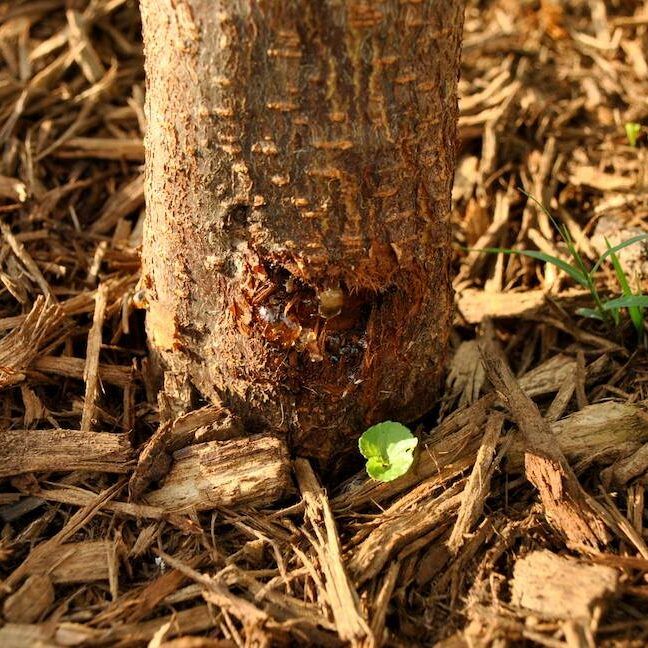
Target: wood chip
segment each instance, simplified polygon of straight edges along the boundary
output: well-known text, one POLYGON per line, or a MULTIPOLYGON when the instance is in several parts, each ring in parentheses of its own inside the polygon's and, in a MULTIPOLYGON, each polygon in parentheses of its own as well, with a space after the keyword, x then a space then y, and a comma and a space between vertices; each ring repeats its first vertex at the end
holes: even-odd
POLYGON ((327 599, 341 639, 353 646, 361 646, 374 643, 373 634, 361 612, 358 595, 348 577, 342 559, 340 542, 334 518, 329 505, 328 498, 319 484, 310 464, 305 459, 299 459, 294 462, 295 472, 301 493, 306 505, 306 514, 315 534, 312 540, 324 575, 327 599))
POLYGON ((587 622, 591 617, 596 606, 618 593, 618 573, 614 569, 600 565, 588 564, 569 557, 559 556, 547 550, 533 552, 516 561, 512 585, 512 604, 532 611, 544 618, 571 619, 587 622))
POLYGON ((464 289, 457 294, 457 309, 466 322, 470 324, 477 324, 488 318, 496 319, 503 318, 535 318, 542 310, 547 308, 548 300, 556 302, 560 307, 572 312, 577 308, 590 305, 591 297, 587 292, 580 289, 572 289, 556 295, 550 295, 542 290, 527 290, 523 292, 488 292, 476 289, 464 289))
POLYGON ((102 342, 102 332, 107 302, 107 286, 101 285, 97 291, 95 299, 95 307, 92 326, 88 335, 84 373, 85 391, 81 425, 81 431, 90 431, 93 422, 98 388, 99 374, 99 358, 102 342))
POLYGON ((104 234, 113 228, 121 218, 128 215, 141 207, 144 203, 144 175, 141 174, 133 180, 121 188, 114 194, 109 199, 106 203, 102 212, 99 217, 91 226, 91 232, 98 234, 104 234))
POLYGON ((515 419, 525 442, 525 472, 530 482, 538 489, 547 519, 558 531, 564 535, 569 546, 582 551, 598 550, 601 545, 607 543, 609 538, 605 525, 597 516, 588 503, 586 496, 563 454, 555 442, 548 424, 542 417, 535 403, 525 395, 493 341, 488 337, 484 337, 480 345, 485 367, 490 381, 503 398, 515 419))
POLYGON ((52 430, 22 430, 0 431, 0 478, 31 472, 46 472, 80 470, 126 473, 132 465, 131 459, 132 453, 129 440, 126 435, 109 433, 95 433, 91 435, 82 432, 70 430, 56 429, 52 430))
POLYGON ((46 574, 55 583, 82 583, 108 580, 110 575, 110 563, 113 559, 113 544, 105 539, 59 545, 54 551, 41 555, 39 559, 30 563, 27 573, 32 574, 46 574))
POLYGON ((86 24, 83 17, 79 12, 69 9, 66 13, 69 28, 68 32, 70 47, 76 60, 88 81, 92 83, 95 83, 101 80, 105 73, 105 69, 101 61, 88 36, 86 24))
POLYGON ((495 459, 497 446, 504 420, 504 416, 495 411, 488 419, 482 442, 477 454, 476 460, 463 492, 461 504, 454 527, 448 541, 448 547, 453 554, 457 554, 464 542, 464 536, 469 532, 483 511, 484 502, 490 493, 490 487, 491 477, 496 467, 495 459))
POLYGON ((173 467, 160 488, 145 495, 146 503, 170 510, 193 508, 200 510, 226 506, 262 506, 272 504, 287 495, 291 490, 290 467, 287 446, 278 438, 265 435, 221 442, 215 441, 191 446, 174 453, 173 467))
POLYGON ((34 574, 27 579, 19 589, 5 600, 3 606, 3 614, 6 621, 10 623, 30 624, 39 620, 55 601, 54 589, 50 577, 44 574, 34 574))
POLYGON ((0 389, 19 383, 25 378, 26 371, 37 356, 41 348, 52 342, 65 331, 61 326, 64 320, 64 313, 60 308, 40 297, 35 302, 30 312, 17 327, 0 341, 0 389))
MULTIPOLYGON (((580 471, 593 464, 605 465, 626 458, 648 441, 648 419, 642 407, 638 405, 613 402, 605 402, 587 406, 579 411, 552 423, 550 427, 555 442, 570 464, 580 471)), ((524 464, 524 441, 517 437, 512 442, 507 454, 508 469, 514 472, 521 470, 524 464)))
POLYGON ((446 523, 454 517, 461 503, 463 484, 453 486, 436 496, 433 491, 411 508, 399 510, 397 514, 387 512, 378 517, 376 526, 367 537, 353 552, 348 561, 348 568, 356 583, 361 584, 376 576, 395 553, 430 531, 446 523))

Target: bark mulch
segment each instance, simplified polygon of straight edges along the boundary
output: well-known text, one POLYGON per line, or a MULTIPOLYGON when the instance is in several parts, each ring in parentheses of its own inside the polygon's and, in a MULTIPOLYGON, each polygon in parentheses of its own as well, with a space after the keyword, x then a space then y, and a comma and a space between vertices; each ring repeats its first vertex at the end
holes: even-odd
MULTIPOLYGON (((468 247, 522 247, 567 258, 566 247, 547 216, 518 187, 538 197, 566 227, 590 264, 606 246, 644 231, 648 213, 648 143, 645 129, 634 148, 627 140, 625 123, 648 123, 648 5, 638 0, 471 0, 467 9, 461 89, 460 149, 454 195, 457 309, 447 391, 418 427, 421 448, 411 473, 388 485, 367 480, 358 456, 327 472, 303 459, 288 461, 270 439, 246 439, 222 410, 205 404, 195 412, 178 414, 164 397, 158 401, 146 350, 143 317, 146 304, 137 287, 143 211, 144 80, 137 4, 132 0, 13 0, 0 3, 0 518, 0 647, 126 645, 181 647, 300 645, 335 646, 645 646, 648 642, 648 528, 644 494, 648 478, 648 360, 625 319, 614 330, 575 314, 588 300, 566 275, 535 259, 463 251, 468 247), (242 462, 249 468, 245 481, 238 476, 242 462)), ((620 258, 637 286, 646 285, 648 249, 636 244, 620 258)), ((619 294, 612 269, 606 263, 596 278, 602 294, 619 294)))

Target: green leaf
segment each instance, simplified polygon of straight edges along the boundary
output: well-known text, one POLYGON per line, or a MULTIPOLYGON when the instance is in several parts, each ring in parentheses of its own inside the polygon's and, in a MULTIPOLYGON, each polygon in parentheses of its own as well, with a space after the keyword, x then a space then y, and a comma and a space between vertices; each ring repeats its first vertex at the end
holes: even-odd
POLYGON ((642 127, 639 123, 633 122, 627 122, 625 125, 625 132, 629 143, 631 147, 636 147, 638 138, 641 133, 642 127))
POLYGON ((648 239, 648 233, 644 234, 638 235, 629 239, 610 248, 603 253, 590 272, 590 276, 593 276, 598 269, 606 258, 612 254, 617 252, 622 249, 629 246, 642 241, 648 239))
POLYGON ((386 421, 368 428, 359 439, 359 449, 362 455, 367 459, 366 466, 367 472, 372 479, 386 482, 394 480, 406 473, 412 464, 414 456, 414 451, 419 441, 406 426, 396 422, 386 421))
POLYGON ((587 276, 581 271, 563 260, 540 251, 534 250, 518 250, 502 248, 468 248, 469 251, 475 251, 491 253, 499 253, 513 255, 519 255, 524 256, 549 263, 557 267, 562 270, 578 283, 585 287, 589 287, 587 276))

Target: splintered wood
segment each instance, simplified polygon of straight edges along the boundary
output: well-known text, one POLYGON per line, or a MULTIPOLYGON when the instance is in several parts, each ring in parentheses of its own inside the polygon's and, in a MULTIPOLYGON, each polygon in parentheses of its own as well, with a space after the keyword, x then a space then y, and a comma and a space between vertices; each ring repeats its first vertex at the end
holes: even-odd
POLYGON ((95 433, 90 437, 82 432, 71 430, 15 430, 0 432, 0 477, 6 477, 29 472, 42 472, 84 470, 112 473, 126 473, 132 466, 132 451, 128 436, 110 433, 95 433))
POLYGON ((616 570, 605 566, 582 563, 572 558, 559 556, 547 550, 533 552, 517 561, 514 567, 511 598, 512 604, 532 611, 544 617, 588 621, 596 607, 618 593, 619 574, 616 570))
POLYGON ((102 341, 102 332, 107 302, 107 291, 105 286, 100 286, 96 294, 95 307, 92 326, 88 335, 85 366, 84 370, 85 392, 81 425, 81 431, 89 431, 93 422, 98 386, 98 378, 99 357, 102 341))
POLYGON ((312 527, 313 535, 311 540, 316 551, 325 580, 324 584, 331 609, 341 639, 353 645, 373 645, 374 639, 367 623, 360 612, 358 596, 347 574, 343 563, 341 546, 333 515, 326 496, 309 464, 306 460, 296 460, 295 465, 296 476, 306 507, 306 515, 312 527))
POLYGON ((548 519, 565 537, 569 545, 581 550, 595 550, 610 540, 604 524, 596 515, 570 466, 555 441, 548 424, 542 417, 536 405, 522 390, 493 341, 486 337, 480 347, 488 377, 505 401, 517 423, 525 443, 525 474, 538 490, 548 519))
POLYGON ((41 297, 34 304, 31 310, 22 322, 10 333, 0 340, 0 389, 21 382, 25 379, 25 373, 31 364, 38 356, 41 349, 59 339, 66 330, 61 327, 64 323, 64 313, 57 305, 49 303, 41 297))
POLYGON ((271 504, 286 495, 291 490, 291 482, 287 448, 284 442, 276 438, 267 436, 257 436, 242 439, 222 442, 216 441, 190 446, 174 453, 172 469, 160 488, 145 495, 147 503, 170 510, 179 510, 191 508, 202 510, 234 505, 262 506, 271 504))
POLYGON ((454 527, 448 541, 448 547, 453 553, 457 553, 464 541, 464 535, 470 531, 472 526, 480 516, 483 510, 485 498, 490 494, 491 477, 497 466, 495 460, 496 451, 504 420, 502 415, 494 412, 487 421, 484 436, 476 456, 474 465, 463 492, 461 504, 454 527))

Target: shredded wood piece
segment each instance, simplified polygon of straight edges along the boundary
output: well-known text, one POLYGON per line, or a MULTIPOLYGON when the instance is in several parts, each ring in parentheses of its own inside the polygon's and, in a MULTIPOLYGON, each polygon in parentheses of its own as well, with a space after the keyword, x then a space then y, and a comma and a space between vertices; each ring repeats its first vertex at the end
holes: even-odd
POLYGON ((533 552, 516 561, 512 585, 512 604, 534 611, 542 616, 564 619, 588 620, 594 611, 594 607, 618 592, 618 573, 610 567, 589 564, 567 557, 559 556, 547 550, 533 552))
POLYGON ((25 373, 42 348, 55 342, 58 337, 65 333, 65 329, 61 327, 65 318, 64 312, 56 305, 39 296, 35 302, 31 310, 18 326, 0 341, 0 389, 19 383, 25 379, 25 373))
POLYGON ((178 451, 173 456, 173 466, 161 487, 147 494, 145 499, 148 504, 170 510, 194 509, 203 510, 231 505, 235 503, 260 506, 271 504, 284 497, 291 491, 290 470, 287 447, 283 441, 265 434, 238 440, 209 442, 191 446, 178 451))
POLYGON ((107 201, 103 211, 97 220, 92 224, 91 231, 98 234, 102 234, 107 232, 116 225, 119 220, 141 207, 144 203, 144 176, 141 174, 133 180, 121 188, 107 201))
POLYGON ((97 291, 95 299, 95 307, 92 326, 88 335, 85 366, 84 370, 85 392, 81 425, 81 431, 90 431, 93 421, 98 388, 99 374, 99 358, 102 342, 102 332, 107 302, 107 288, 102 284, 97 291))
POLYGON ((492 339, 488 336, 482 339, 480 346, 484 363, 489 379, 503 398, 515 418, 525 442, 525 471, 528 479, 538 489, 548 521, 564 534, 569 545, 581 551, 598 550, 601 544, 608 543, 609 537, 605 525, 592 510, 585 494, 563 454, 554 441, 548 424, 542 417, 536 405, 522 390, 492 339))
POLYGON ((84 18, 79 12, 69 9, 66 13, 69 29, 68 34, 71 50, 84 75, 90 83, 96 83, 102 78, 105 73, 105 69, 97 53, 89 39, 84 18))
POLYGON ((43 574, 34 574, 27 579, 19 589, 5 600, 3 606, 3 616, 9 623, 28 624, 35 622, 49 609, 55 599, 55 593, 50 576, 43 574))
POLYGON ((132 467, 130 443, 126 435, 110 433, 97 433, 90 436, 78 431, 58 429, 54 430, 22 430, 0 431, 0 478, 28 472, 49 471, 65 471, 78 469, 95 470, 113 473, 125 473, 132 467))
POLYGON ((32 561, 28 568, 27 573, 34 574, 47 574, 51 579, 53 583, 78 583, 109 580, 112 543, 105 540, 97 540, 75 543, 61 544, 52 551, 46 554, 42 554, 40 560, 32 561))
POLYGON ((319 483, 308 461, 303 459, 297 459, 294 463, 295 472, 301 493, 306 505, 306 514, 315 534, 311 541, 315 548, 324 577, 327 598, 340 638, 355 647, 374 642, 372 631, 360 611, 358 595, 349 578, 342 560, 341 546, 334 518, 326 495, 319 483))
POLYGON ((47 560, 47 556, 57 549, 77 532, 91 521, 105 503, 114 498, 125 485, 125 480, 121 480, 98 494, 86 505, 81 508, 69 518, 61 530, 50 538, 34 547, 25 559, 4 581, 5 586, 11 590, 21 581, 23 577, 30 573, 32 566, 42 560, 47 560))
POLYGON ((463 492, 461 504, 454 527, 448 541, 448 547, 452 553, 456 554, 464 543, 464 537, 471 529, 481 514, 484 506, 484 501, 490 493, 490 483, 492 475, 497 466, 495 461, 496 449, 504 420, 504 416, 496 412, 489 417, 480 448, 477 453, 476 460, 463 492))
POLYGON ((52 302, 56 303, 57 299, 54 294, 49 284, 44 277, 39 267, 34 261, 22 243, 16 239, 8 225, 4 222, 0 222, 0 232, 16 256, 23 264, 41 289, 44 295, 52 302))

